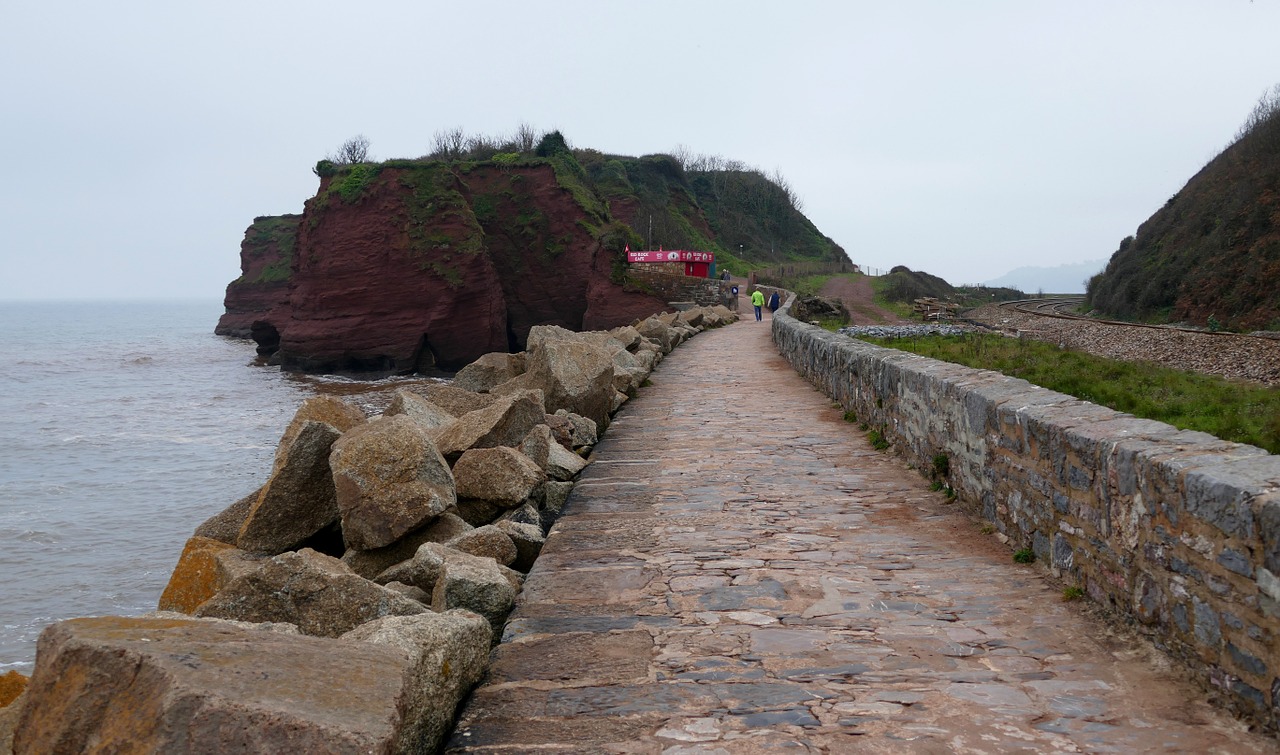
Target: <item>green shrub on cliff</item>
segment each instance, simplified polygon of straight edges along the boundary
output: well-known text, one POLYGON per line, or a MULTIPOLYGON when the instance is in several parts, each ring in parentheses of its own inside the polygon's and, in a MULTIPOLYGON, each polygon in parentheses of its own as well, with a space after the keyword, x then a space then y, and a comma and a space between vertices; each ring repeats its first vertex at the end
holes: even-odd
POLYGON ((366 188, 377 176, 379 172, 378 166, 367 164, 359 164, 353 166, 334 182, 332 189, 348 204, 355 203, 361 196, 366 188))

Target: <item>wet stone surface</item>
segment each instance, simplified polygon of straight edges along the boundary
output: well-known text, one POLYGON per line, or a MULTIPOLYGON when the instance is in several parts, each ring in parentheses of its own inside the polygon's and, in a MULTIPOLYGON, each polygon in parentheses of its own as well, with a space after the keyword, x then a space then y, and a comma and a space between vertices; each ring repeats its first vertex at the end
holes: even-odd
POLYGON ((1008 552, 894 456, 874 451, 854 425, 775 354, 766 322, 747 321, 700 335, 671 354, 650 377, 651 383, 618 414, 548 539, 495 653, 490 679, 473 693, 450 743, 451 752, 727 753, 1070 752, 1274 753, 1276 746, 1210 705, 1151 648, 1119 636, 1062 596, 1035 568, 1013 564, 1008 552))

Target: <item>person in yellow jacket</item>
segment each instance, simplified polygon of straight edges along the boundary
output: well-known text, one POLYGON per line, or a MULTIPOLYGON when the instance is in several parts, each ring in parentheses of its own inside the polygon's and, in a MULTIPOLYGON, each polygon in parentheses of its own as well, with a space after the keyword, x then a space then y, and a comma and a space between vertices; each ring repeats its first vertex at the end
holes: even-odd
POLYGON ((765 298, 762 292, 758 289, 755 289, 751 295, 751 300, 754 307, 756 321, 762 321, 762 308, 765 302, 765 298))

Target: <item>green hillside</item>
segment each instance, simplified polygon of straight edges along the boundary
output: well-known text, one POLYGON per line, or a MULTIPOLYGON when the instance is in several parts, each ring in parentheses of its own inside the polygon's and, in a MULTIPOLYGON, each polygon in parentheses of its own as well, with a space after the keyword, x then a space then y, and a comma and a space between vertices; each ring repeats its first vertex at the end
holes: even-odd
POLYGON ((1099 314, 1152 322, 1180 322, 1239 330, 1280 329, 1280 86, 1263 98, 1232 144, 1190 179, 1185 186, 1139 227, 1136 235, 1123 240, 1104 271, 1089 281, 1086 302, 1099 314))

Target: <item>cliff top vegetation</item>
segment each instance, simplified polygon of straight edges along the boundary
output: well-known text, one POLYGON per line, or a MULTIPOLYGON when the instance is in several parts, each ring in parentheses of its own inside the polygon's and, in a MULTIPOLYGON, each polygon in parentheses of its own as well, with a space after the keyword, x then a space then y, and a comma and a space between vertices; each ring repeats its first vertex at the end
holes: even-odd
POLYGON ((383 169, 444 165, 461 174, 488 167, 503 170, 551 165, 559 184, 571 192, 602 235, 609 234, 608 247, 687 249, 715 252, 718 266, 742 275, 755 268, 791 261, 849 261, 842 248, 818 230, 802 212, 802 201, 779 172, 769 175, 742 162, 709 155, 696 155, 680 147, 670 153, 635 156, 609 154, 587 148, 574 148, 558 130, 540 134, 523 123, 509 136, 469 135, 459 128, 436 132, 430 152, 418 158, 371 161, 368 140, 357 136, 317 164, 313 171, 346 200, 354 199, 383 169), (627 227, 621 234, 613 220, 627 227))

